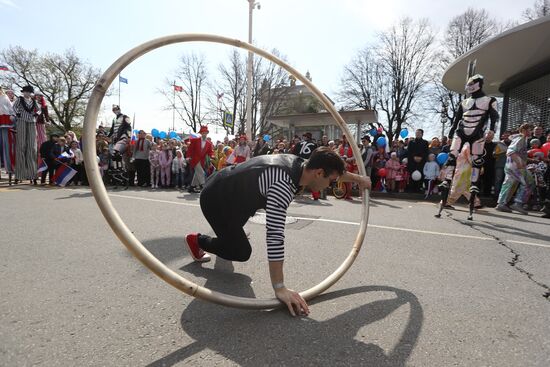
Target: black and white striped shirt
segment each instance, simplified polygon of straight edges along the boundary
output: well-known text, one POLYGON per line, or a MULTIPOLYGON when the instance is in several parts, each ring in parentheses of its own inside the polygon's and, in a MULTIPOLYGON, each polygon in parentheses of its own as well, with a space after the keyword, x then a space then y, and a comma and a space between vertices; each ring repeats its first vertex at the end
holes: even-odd
POLYGON ((36 103, 32 98, 28 100, 21 96, 16 99, 13 105, 13 110, 14 108, 16 114, 19 121, 31 122, 35 122, 36 113, 37 114, 41 113, 40 112, 36 103))
POLYGON ((286 216, 287 209, 296 194, 297 190, 289 175, 283 169, 276 167, 270 167, 262 173, 259 178, 259 184, 260 194, 267 198, 266 211, 266 241, 267 245, 268 261, 284 261, 284 236, 286 216))

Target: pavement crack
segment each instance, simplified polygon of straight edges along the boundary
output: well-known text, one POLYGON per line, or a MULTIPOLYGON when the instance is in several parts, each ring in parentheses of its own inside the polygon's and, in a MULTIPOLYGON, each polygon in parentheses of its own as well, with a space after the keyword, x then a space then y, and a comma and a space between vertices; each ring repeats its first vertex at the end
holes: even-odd
POLYGON ((483 235, 484 235, 493 239, 499 244, 507 249, 512 255, 512 259, 507 263, 519 272, 527 277, 531 281, 540 287, 544 288, 543 298, 550 302, 550 286, 547 285, 535 279, 534 278, 534 274, 530 272, 519 266, 521 262, 521 254, 510 246, 503 240, 497 236, 490 233, 484 231, 478 227, 475 226, 475 222, 467 222, 453 217, 452 213, 445 211, 447 218, 452 220, 463 225, 466 225, 483 235))

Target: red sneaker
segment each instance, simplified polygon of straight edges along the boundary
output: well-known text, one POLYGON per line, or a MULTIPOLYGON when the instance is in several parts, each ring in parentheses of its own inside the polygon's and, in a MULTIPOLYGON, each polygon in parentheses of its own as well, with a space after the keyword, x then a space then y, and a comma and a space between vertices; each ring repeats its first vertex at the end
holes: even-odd
POLYGON ((207 254, 198 246, 198 233, 193 233, 186 236, 185 241, 189 250, 189 252, 194 260, 198 262, 207 262, 211 260, 211 256, 207 254))

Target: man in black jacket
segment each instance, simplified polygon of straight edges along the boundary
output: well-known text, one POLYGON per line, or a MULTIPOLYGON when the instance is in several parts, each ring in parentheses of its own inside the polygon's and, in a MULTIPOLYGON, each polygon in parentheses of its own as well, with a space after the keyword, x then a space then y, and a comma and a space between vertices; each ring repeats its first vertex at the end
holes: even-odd
POLYGON ((53 149, 57 144, 58 138, 59 140, 59 135, 55 134, 51 134, 50 139, 46 141, 40 146, 39 151, 40 155, 42 159, 46 164, 48 169, 41 172, 41 185, 45 185, 46 175, 49 175, 49 183, 52 184, 53 177, 55 170, 55 160, 52 159, 51 153, 53 149))
MULTIPOLYGON (((423 139, 423 135, 424 131, 421 129, 417 129, 415 133, 415 139, 409 141, 407 152, 407 168, 411 176, 413 172, 418 171, 423 175, 423 169, 426 161, 429 154, 429 145, 427 141, 423 139)), ((423 176, 420 180, 416 181, 411 179, 411 183, 410 187, 413 192, 417 192, 421 190, 421 186, 423 181, 423 176)))
POLYGON ((115 144, 119 141, 124 138, 129 138, 131 134, 131 130, 132 128, 129 119, 127 115, 122 114, 120 107, 114 104, 112 110, 116 117, 113 121, 111 128, 107 137, 111 138, 111 143, 115 144))

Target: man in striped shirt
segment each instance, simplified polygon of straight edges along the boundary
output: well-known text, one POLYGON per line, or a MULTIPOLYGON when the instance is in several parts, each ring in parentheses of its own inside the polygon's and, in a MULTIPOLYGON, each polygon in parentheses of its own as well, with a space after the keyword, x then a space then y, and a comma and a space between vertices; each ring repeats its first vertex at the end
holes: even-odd
POLYGON ((212 237, 196 233, 187 235, 186 242, 193 259, 200 262, 210 261, 210 256, 205 252, 212 253, 230 261, 247 261, 251 254, 251 246, 242 226, 260 209, 266 209, 266 241, 270 275, 275 294, 280 301, 287 305, 292 315, 309 313, 307 304, 298 293, 285 287, 283 271, 284 251, 284 234, 287 209, 298 191, 307 186, 311 191, 320 191, 339 178, 346 182, 357 182, 361 188, 370 188, 370 178, 346 172, 341 158, 329 148, 322 147, 315 150, 308 161, 290 154, 268 155, 255 157, 242 164, 223 169, 210 177, 201 193, 200 204, 204 215, 218 237, 212 237))

